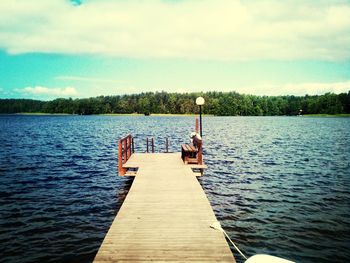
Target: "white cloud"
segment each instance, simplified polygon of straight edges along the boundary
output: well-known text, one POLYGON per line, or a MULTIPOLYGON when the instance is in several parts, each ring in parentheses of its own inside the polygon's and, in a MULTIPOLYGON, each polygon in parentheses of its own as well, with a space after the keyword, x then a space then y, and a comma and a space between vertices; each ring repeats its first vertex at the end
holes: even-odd
POLYGON ((267 95, 271 96, 284 95, 290 95, 303 96, 307 94, 310 95, 321 95, 329 92, 337 94, 342 93, 347 93, 350 89, 350 79, 349 81, 328 83, 319 83, 315 82, 299 83, 274 84, 266 84, 262 85, 239 88, 235 90, 240 93, 259 95, 267 95))
POLYGON ((56 96, 64 96, 62 97, 71 96, 75 96, 78 94, 77 93, 76 89, 72 87, 60 88, 49 88, 40 86, 36 86, 34 87, 26 87, 22 89, 17 89, 18 92, 29 94, 37 95, 56 96))
POLYGON ((88 1, 78 6, 71 5, 69 1, 55 0, 33 0, 23 1, 1 0, 0 5, 0 47, 14 54, 30 52, 40 52, 74 54, 99 54, 126 57, 147 58, 151 57, 160 58, 166 57, 175 58, 235 60, 264 59, 289 59, 346 60, 350 59, 350 2, 346 0, 324 1, 283 0, 245 1, 234 0, 168 1, 155 0, 143 1, 134 0, 128 1, 88 1))

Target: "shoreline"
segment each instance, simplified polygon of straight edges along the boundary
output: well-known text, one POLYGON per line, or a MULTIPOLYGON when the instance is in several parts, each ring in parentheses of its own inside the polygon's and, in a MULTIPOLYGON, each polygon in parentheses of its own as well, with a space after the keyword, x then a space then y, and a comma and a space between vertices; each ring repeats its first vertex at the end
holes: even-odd
POLYGON ((326 118, 331 117, 350 117, 350 114, 306 114, 301 116, 308 117, 322 117, 326 118))
MULTIPOLYGON (((156 116, 173 117, 182 116, 189 117, 198 116, 198 114, 151 114, 147 116, 143 114, 135 113, 118 113, 98 114, 92 114, 82 115, 78 114, 60 113, 50 113, 32 112, 34 113, 28 112, 23 112, 19 113, 0 113, 0 115, 12 115, 39 116, 136 116, 134 117, 144 116, 148 117, 149 116, 156 116)), ((214 115, 206 114, 202 114, 202 116, 216 116, 214 115)))
MULTIPOLYGON (((147 117, 151 116, 156 117, 195 117, 199 114, 169 114, 159 113, 151 114, 147 116, 143 114, 135 113, 118 113, 100 114, 96 114, 82 115, 78 114, 60 113, 52 113, 32 112, 34 113, 28 112, 23 112, 19 113, 0 113, 0 115, 12 115, 35 116, 128 116, 139 117, 143 116, 147 117)), ((307 114, 303 115, 300 115, 300 117, 314 117, 327 118, 338 117, 336 118, 342 117, 349 118, 350 114, 307 114)), ((250 115, 248 116, 241 116, 237 115, 231 116, 224 116, 208 114, 202 114, 202 116, 209 117, 297 117, 298 115, 282 115, 260 116, 250 115)))

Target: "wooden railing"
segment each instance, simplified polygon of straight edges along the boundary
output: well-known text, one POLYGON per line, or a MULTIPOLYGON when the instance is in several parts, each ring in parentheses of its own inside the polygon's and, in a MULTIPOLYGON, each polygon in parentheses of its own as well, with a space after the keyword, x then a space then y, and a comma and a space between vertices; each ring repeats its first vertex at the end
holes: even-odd
POLYGON ((122 166, 124 165, 134 152, 134 142, 133 138, 129 133, 129 135, 119 140, 118 145, 118 172, 120 176, 124 176, 126 172, 128 170, 122 166))

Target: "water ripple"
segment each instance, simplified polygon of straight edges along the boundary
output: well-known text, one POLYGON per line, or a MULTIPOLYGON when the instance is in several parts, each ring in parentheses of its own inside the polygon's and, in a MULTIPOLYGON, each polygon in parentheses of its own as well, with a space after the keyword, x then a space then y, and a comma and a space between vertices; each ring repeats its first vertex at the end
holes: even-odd
MULTIPOLYGON (((247 117, 204 117, 204 147, 205 159, 209 168, 199 180, 207 194, 216 215, 230 236, 246 254, 266 253, 287 258, 299 262, 349 262, 350 225, 350 119, 339 118, 247 117)), ((129 133, 134 134, 136 150, 146 151, 145 136, 156 137, 156 150, 165 150, 164 139, 170 136, 170 151, 178 151, 180 143, 188 141, 194 122, 193 117, 110 117, 88 116, 0 116, 0 212, 0 240, 2 251, 0 262, 91 262, 129 190, 133 178, 117 177, 117 150, 116 139, 129 133)), ((243 262, 238 255, 237 262, 243 262)))

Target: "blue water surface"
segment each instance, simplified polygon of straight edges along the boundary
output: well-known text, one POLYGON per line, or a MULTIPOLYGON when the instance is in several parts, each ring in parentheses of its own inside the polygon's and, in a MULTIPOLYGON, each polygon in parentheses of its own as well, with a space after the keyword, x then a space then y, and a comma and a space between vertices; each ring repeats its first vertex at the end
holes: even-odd
MULTIPOLYGON (((203 117, 204 159, 209 168, 199 180, 208 196, 217 217, 227 232, 245 254, 267 253, 300 262, 349 262, 350 255, 350 118, 263 117, 203 117)), ((171 151, 178 151, 180 143, 189 141, 189 135, 194 127, 194 117, 54 116, 32 116, 2 115, 0 119, 0 239, 1 254, 0 262, 92 262, 132 183, 132 178, 117 177, 117 139, 129 133, 134 134, 136 151, 146 151, 145 137, 155 137, 157 152, 165 151, 165 138, 170 137, 171 151)), ((243 262, 242 258, 233 250, 238 262, 243 262)))

